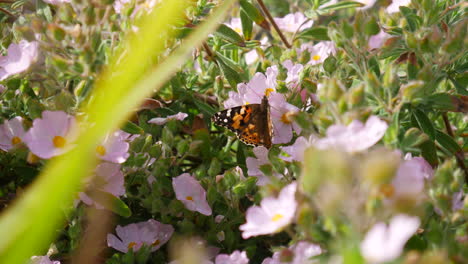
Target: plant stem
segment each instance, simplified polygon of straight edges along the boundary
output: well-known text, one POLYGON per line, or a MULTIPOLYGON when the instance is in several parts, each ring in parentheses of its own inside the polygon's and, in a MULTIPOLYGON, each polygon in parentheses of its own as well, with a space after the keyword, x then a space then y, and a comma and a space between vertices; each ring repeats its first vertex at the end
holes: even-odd
MULTIPOLYGON (((468 184, 468 170, 464 162, 464 155, 463 150, 460 151, 455 153, 455 156, 458 164, 465 174, 465 183, 468 184)), ((446 128, 447 134, 453 138, 455 138, 454 135, 454 134, 449 121, 448 118, 447 113, 442 113, 443 120, 446 128)))
POLYGON ((285 46, 289 49, 291 48, 291 46, 281 31, 276 23, 268 10, 263 2, 263 0, 257 0, 257 1, 260 6, 260 7, 268 19, 269 21, 273 26, 276 32, 277 32, 285 46))

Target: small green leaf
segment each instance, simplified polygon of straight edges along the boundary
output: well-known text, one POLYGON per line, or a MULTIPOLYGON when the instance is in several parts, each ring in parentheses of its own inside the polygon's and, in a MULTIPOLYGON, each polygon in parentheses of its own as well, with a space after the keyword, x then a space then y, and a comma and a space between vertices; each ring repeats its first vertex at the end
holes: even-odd
POLYGON ((245 43, 242 37, 235 31, 231 28, 227 26, 224 24, 220 24, 220 25, 215 33, 213 34, 227 41, 228 42, 235 44, 242 47, 245 47, 245 43))
POLYGON ((113 195, 109 193, 97 190, 95 190, 92 194, 92 198, 105 208, 121 216, 126 218, 131 217, 132 213, 129 207, 121 200, 113 195))
POLYGON ((342 2, 341 2, 327 6, 321 9, 321 11, 325 11, 329 12, 336 11, 336 10, 349 8, 362 7, 365 5, 363 4, 358 2, 352 1, 344 1, 342 2))
POLYGON ((425 133, 429 136, 431 140, 435 140, 436 132, 431 120, 428 117, 425 113, 418 109, 413 110, 413 114, 418 124, 418 125, 424 133, 425 133))
POLYGON ((437 156, 435 143, 432 141, 428 140, 426 141, 420 145, 421 153, 421 154, 426 161, 433 166, 437 166, 438 164, 438 158, 437 156))
POLYGON ((436 139, 439 144, 446 149, 452 153, 454 153, 462 151, 462 149, 461 148, 453 138, 445 133, 439 130, 436 130, 436 139))
POLYGON ((248 17, 252 20, 258 25, 267 30, 271 30, 269 24, 265 18, 256 7, 246 0, 240 0, 240 2, 241 10, 245 11, 248 17))
POLYGON ((130 121, 126 121, 126 122, 122 128, 121 129, 125 132, 132 134, 144 134, 144 130, 140 127, 134 123, 130 121))
POLYGON ((244 72, 243 68, 234 61, 229 58, 228 58, 219 52, 216 51, 216 57, 217 59, 221 59, 224 63, 235 71, 239 73, 244 73, 244 72))
POLYGON ((242 80, 240 76, 237 71, 236 71, 227 65, 221 60, 218 60, 216 61, 220 69, 224 76, 234 90, 237 86, 237 84, 242 82, 242 80))
POLYGON ((418 28, 419 22, 417 15, 413 12, 413 10, 409 8, 404 6, 401 6, 399 7, 401 12, 407 21, 408 25, 410 31, 413 32, 418 28))
POLYGON ((301 32, 297 37, 297 38, 309 40, 330 40, 330 38, 328 36, 328 29, 325 27, 311 27, 313 28, 309 28, 301 32))
POLYGON ((247 14, 242 8, 240 12, 240 16, 242 27, 242 29, 245 41, 246 40, 251 40, 252 38, 253 22, 247 14))

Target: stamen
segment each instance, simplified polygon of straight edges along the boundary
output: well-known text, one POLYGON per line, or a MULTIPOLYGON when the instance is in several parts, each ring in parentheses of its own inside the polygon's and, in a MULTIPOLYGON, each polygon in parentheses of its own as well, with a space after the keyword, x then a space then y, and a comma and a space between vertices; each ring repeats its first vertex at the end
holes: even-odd
POLYGON ((193 201, 193 197, 192 196, 188 196, 187 195, 186 200, 193 201))
POLYGON ((135 242, 130 242, 127 247, 129 249, 130 249, 136 246, 138 244, 135 242))
POLYGON ((53 143, 56 148, 63 148, 65 146, 66 142, 65 138, 64 138, 60 136, 55 136, 53 139, 53 143))
POLYGON ((380 188, 380 193, 382 193, 385 197, 389 198, 393 196, 395 192, 395 189, 393 185, 391 184, 383 184, 380 188))
POLYGON ((96 151, 100 156, 104 156, 106 153, 106 148, 104 146, 100 145, 96 147, 96 151))
POLYGON ((273 88, 267 88, 265 91, 265 96, 269 97, 270 93, 275 91, 274 90, 273 88))
POLYGON ((270 219, 274 222, 275 222, 283 218, 284 216, 281 214, 276 214, 270 219))
POLYGON ((11 139, 12 146, 13 145, 15 145, 21 143, 21 139, 19 137, 15 136, 11 139))
POLYGON ((316 61, 317 61, 321 59, 321 56, 319 55, 315 55, 311 58, 316 61))

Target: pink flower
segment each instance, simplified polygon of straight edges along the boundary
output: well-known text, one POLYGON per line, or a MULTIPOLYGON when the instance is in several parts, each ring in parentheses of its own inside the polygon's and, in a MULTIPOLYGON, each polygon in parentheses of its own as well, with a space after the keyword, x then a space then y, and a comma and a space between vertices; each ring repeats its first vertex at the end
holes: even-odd
POLYGON ((331 55, 334 55, 336 52, 336 48, 335 44, 331 41, 322 41, 318 43, 314 45, 313 45, 309 43, 302 44, 300 48, 297 51, 297 55, 300 56, 304 51, 308 51, 310 54, 310 61, 306 64, 314 65, 322 63, 331 55))
MULTIPOLYGON (((258 147, 254 147, 253 149, 254 155, 255 153, 256 158, 249 157, 246 159, 246 163, 248 170, 248 172, 247 172, 249 176, 257 177, 258 178, 257 185, 262 186, 270 182, 270 179, 260 170, 260 166, 271 163, 268 159, 268 149, 262 146, 258 147)), ((275 172, 274 176, 279 178, 281 175, 275 172)))
POLYGON ((342 149, 348 152, 357 152, 365 150, 377 143, 383 136, 388 126, 385 122, 381 120, 376 116, 370 116, 365 124, 357 120, 352 121, 348 126, 340 125, 333 125, 328 128, 326 133, 327 137, 318 139, 312 144, 319 149, 334 148, 342 149))
POLYGON ((253 206, 248 209, 246 213, 246 223, 240 226, 240 230, 243 232, 241 236, 245 239, 254 236, 269 234, 278 232, 291 223, 294 217, 297 205, 295 198, 296 186, 296 182, 293 182, 282 189, 278 197, 267 197, 262 200, 259 206, 253 206))
POLYGON ((275 252, 271 258, 266 258, 261 264, 309 264, 317 262, 310 259, 313 257, 321 254, 322 250, 319 245, 314 244, 304 241, 300 241, 286 249, 290 255, 292 252, 292 260, 289 262, 280 261, 282 260, 281 256, 284 251, 275 252))
POLYGON ((224 108, 230 108, 247 104, 260 104, 264 95, 268 96, 275 91, 277 83, 276 79, 278 74, 278 66, 273 66, 266 69, 266 74, 257 72, 251 80, 247 83, 242 83, 237 85, 238 93, 233 92, 229 92, 229 97, 224 103, 224 108))
POLYGON ((280 156, 280 158, 286 161, 292 162, 293 161, 297 161, 302 162, 304 158, 304 153, 307 148, 311 146, 312 146, 314 138, 310 136, 309 140, 304 137, 298 137, 293 145, 284 147, 280 147, 283 151, 289 155, 289 157, 285 156, 280 156))
POLYGON ((235 31, 242 36, 243 33, 241 19, 239 18, 232 18, 229 23, 225 23, 225 25, 229 27, 235 31))
POLYGON ((216 257, 215 262, 215 264, 248 264, 249 260, 247 257, 246 252, 244 251, 241 252, 237 250, 230 255, 224 254, 220 254, 216 257))
POLYGON ((57 5, 65 3, 69 3, 72 1, 68 0, 45 0, 43 1, 49 4, 56 5, 57 5))
POLYGON ((10 120, 6 120, 3 124, 0 125, 0 149, 7 151, 24 141, 24 138, 26 133, 23 127, 22 121, 22 117, 16 117, 10 120))
POLYGON ((179 176, 172 179, 172 183, 176 196, 176 198, 182 202, 188 210, 197 211, 205 215, 211 215, 212 211, 206 199, 206 192, 197 180, 188 173, 184 173, 179 176))
POLYGON ((151 251, 154 252, 167 242, 173 234, 174 230, 172 226, 167 224, 163 224, 157 221, 151 219, 145 222, 133 223, 123 227, 117 226, 116 230, 117 236, 110 234, 107 235, 107 245, 121 252, 126 253, 131 249, 135 252, 139 250, 144 245, 150 247, 151 251))
POLYGON ((369 50, 378 49, 382 47, 382 46, 388 38, 390 38, 391 35, 381 30, 378 34, 371 36, 368 41, 368 48, 369 50))
POLYGON ((31 260, 30 264, 60 264, 60 261, 53 261, 49 259, 49 256, 33 256, 32 258, 31 256, 31 260))
POLYGON ((299 83, 300 78, 300 74, 302 71, 304 67, 302 64, 295 64, 290 60, 285 60, 282 65, 287 69, 287 77, 285 81, 286 85, 293 91, 295 91, 300 90, 299 83))
POLYGON ((283 31, 295 33, 296 32, 300 30, 298 29, 304 29, 309 28, 313 25, 313 21, 309 20, 307 22, 308 18, 304 16, 304 14, 300 12, 297 12, 292 14, 292 13, 287 15, 282 18, 274 18, 275 21, 279 28, 283 31))
POLYGON ((362 256, 370 263, 380 263, 392 261, 400 256, 403 251, 404 246, 408 240, 417 230, 420 224, 419 218, 406 215, 398 215, 391 218, 389 226, 382 222, 376 224, 369 230, 360 247, 362 256))
POLYGON ((0 81, 5 79, 12 75, 23 72, 29 68, 38 58, 38 42, 34 41, 30 42, 23 40, 18 44, 11 43, 8 48, 8 52, 6 56, 0 57, 0 81))
POLYGON ((270 95, 269 101, 271 112, 271 117, 274 131, 273 136, 272 143, 275 144, 289 143, 293 136, 293 128, 298 135, 301 131, 301 129, 293 119, 295 115, 299 112, 299 108, 286 102, 286 101, 283 95, 278 93, 273 93, 275 94, 270 95))
POLYGON ((129 156, 128 152, 129 148, 129 143, 125 141, 128 133, 121 131, 117 131, 107 135, 101 144, 96 147, 96 154, 100 159, 111 162, 116 163, 122 163, 126 161, 129 156))
POLYGON ((412 200, 416 201, 423 196, 424 192, 425 179, 431 179, 433 176, 433 171, 431 167, 423 158, 419 157, 412 158, 409 154, 409 158, 402 163, 399 167, 397 171, 396 175, 393 179, 390 185, 385 186, 385 194, 388 199, 395 200, 401 199, 407 201, 412 200))
MULTIPOLYGON (((116 197, 122 196, 126 193, 124 185, 124 176, 122 172, 119 164, 105 162, 98 165, 95 171, 95 178, 90 178, 91 182, 87 184, 93 184, 93 188, 103 192, 109 193, 116 197)), ((104 207, 96 201, 95 201, 89 196, 84 192, 80 192, 79 195, 81 201, 88 205, 94 205, 98 209, 104 209, 104 207)))
POLYGON ((176 114, 165 117, 167 118, 156 117, 158 118, 153 118, 148 121, 148 123, 153 123, 158 125, 162 125, 166 123, 171 120, 177 120, 181 121, 185 119, 188 115, 188 114, 180 112, 176 114))
POLYGON ((401 11, 399 9, 400 6, 408 6, 411 2, 411 0, 393 0, 391 4, 386 8, 387 13, 393 13, 401 11))
POLYGON ((33 126, 26 134, 24 140, 31 152, 41 158, 46 159, 62 154, 68 151, 73 146, 70 143, 76 139, 76 134, 72 133, 69 133, 75 125, 75 118, 62 111, 44 111, 42 114, 42 118, 38 118, 33 121, 33 126))
POLYGON ((418 174, 420 174, 425 178, 423 179, 429 180, 433 178, 434 174, 434 172, 431 166, 424 158, 420 157, 412 157, 411 153, 407 153, 404 158, 407 161, 411 161, 412 165, 418 168, 418 174))

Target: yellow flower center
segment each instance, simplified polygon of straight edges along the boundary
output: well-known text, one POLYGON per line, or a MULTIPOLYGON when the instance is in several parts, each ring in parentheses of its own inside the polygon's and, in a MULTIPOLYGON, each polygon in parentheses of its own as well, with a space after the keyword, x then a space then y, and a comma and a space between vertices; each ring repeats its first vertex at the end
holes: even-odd
POLYGON ((242 28, 238 27, 235 27, 234 29, 237 33, 241 34, 242 32, 242 28))
POLYGON ((286 124, 291 124, 293 122, 293 118, 296 114, 296 112, 290 111, 289 111, 285 113, 281 116, 281 122, 285 123, 286 124))
POLYGON ((380 188, 380 193, 382 193, 386 198, 392 197, 395 191, 395 189, 393 185, 391 184, 383 184, 380 188))
POLYGON ((11 139, 12 146, 13 145, 15 145, 21 143, 21 139, 19 137, 15 136, 11 139))
POLYGON ((56 148, 63 148, 65 146, 66 142, 66 141, 63 137, 59 136, 55 136, 53 139, 53 143, 56 148))
POLYGON ((274 222, 278 221, 284 217, 282 214, 276 214, 270 219, 274 222))
POLYGON ((188 196, 187 195, 186 200, 193 201, 193 197, 192 196, 188 196))
POLYGON ((160 245, 160 241, 158 239, 156 240, 152 243, 152 246, 156 246, 160 245))
POLYGON ((311 58, 316 61, 317 61, 321 59, 321 56, 319 55, 315 55, 311 58))
POLYGON ((265 96, 269 97, 270 93, 275 91, 274 90, 273 88, 267 88, 265 91, 265 96))
POLYGON ((136 246, 138 244, 135 242, 130 242, 127 247, 129 249, 130 249, 136 246))
POLYGON ((106 148, 104 146, 100 145, 96 147, 96 151, 99 155, 104 156, 106 153, 106 148))

